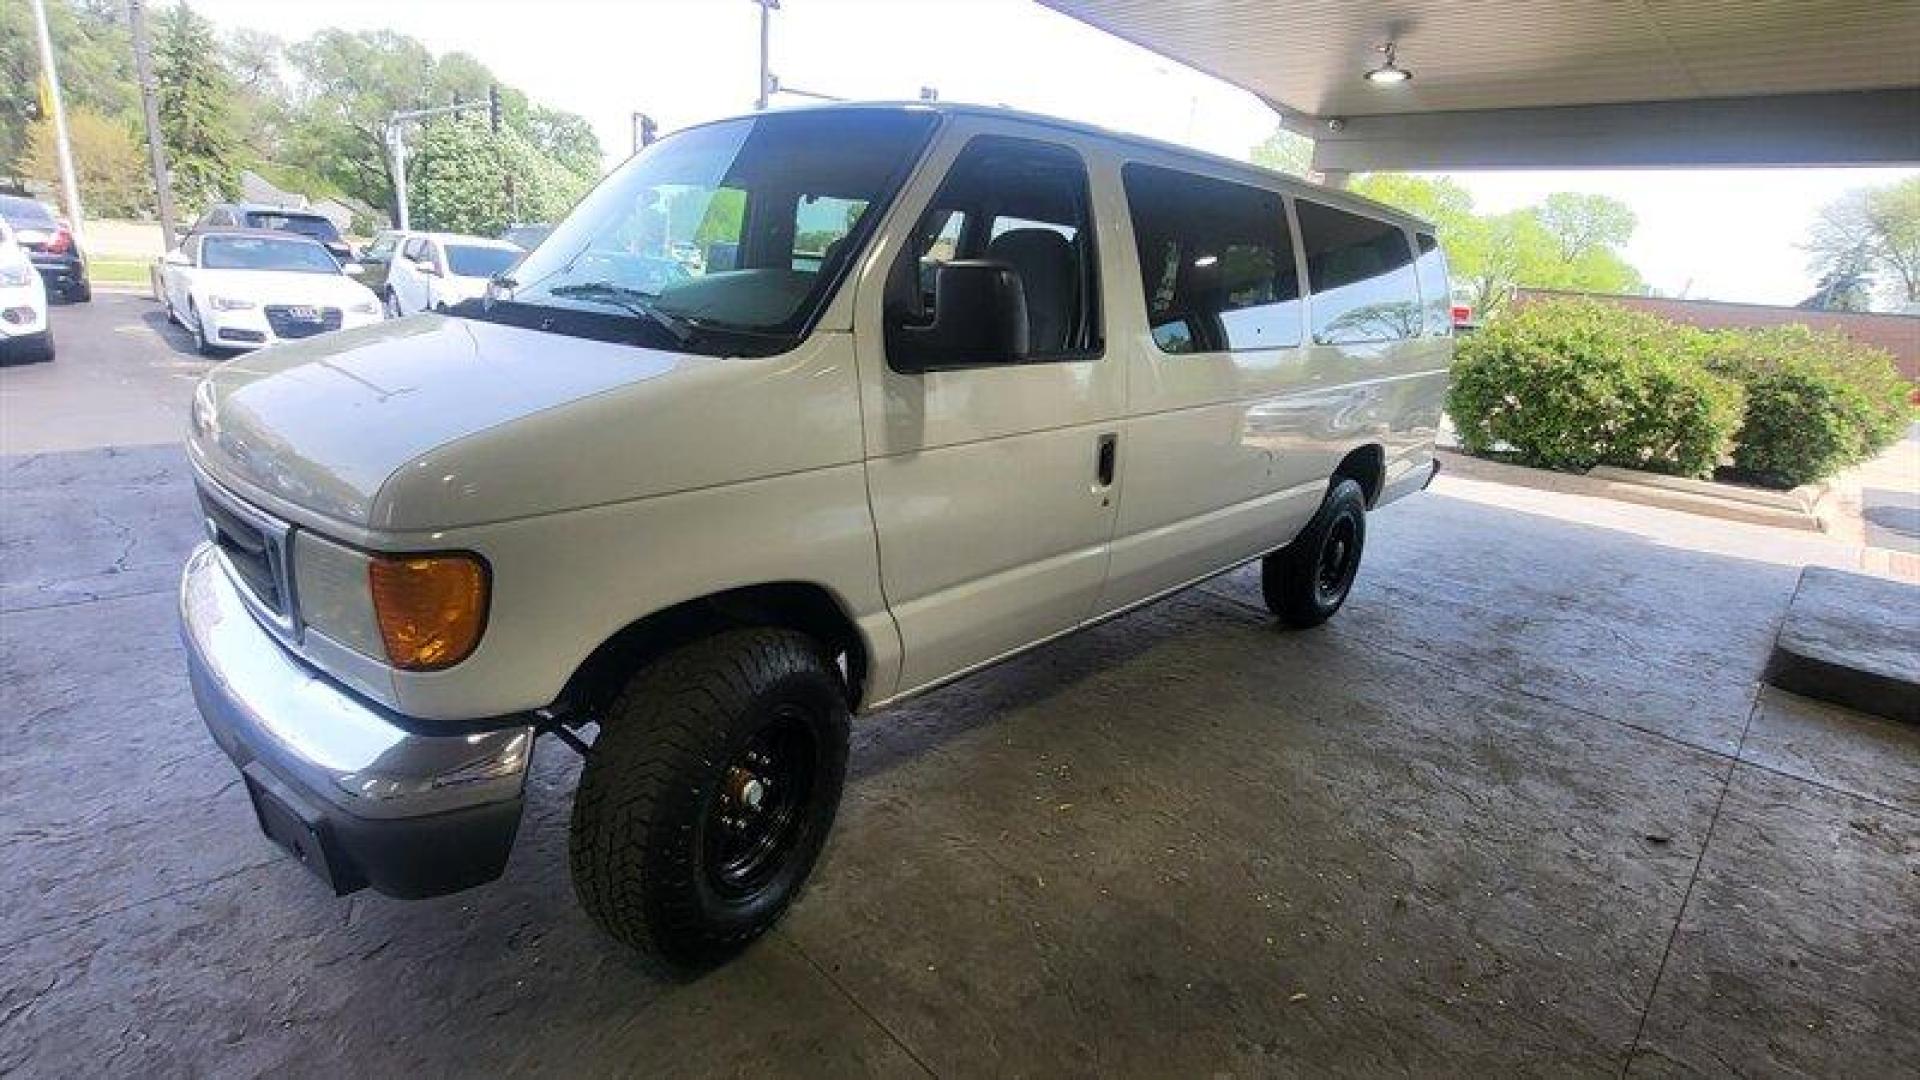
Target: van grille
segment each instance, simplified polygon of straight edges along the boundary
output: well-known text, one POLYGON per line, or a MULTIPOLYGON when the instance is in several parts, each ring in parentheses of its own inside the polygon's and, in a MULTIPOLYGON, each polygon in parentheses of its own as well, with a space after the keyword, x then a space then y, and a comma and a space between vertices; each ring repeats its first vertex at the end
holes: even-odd
POLYGON ((287 599, 282 584, 286 579, 282 563, 283 553, 277 538, 231 510, 202 487, 197 493, 211 538, 225 556, 227 562, 242 585, 264 606, 276 615, 287 616, 287 599))

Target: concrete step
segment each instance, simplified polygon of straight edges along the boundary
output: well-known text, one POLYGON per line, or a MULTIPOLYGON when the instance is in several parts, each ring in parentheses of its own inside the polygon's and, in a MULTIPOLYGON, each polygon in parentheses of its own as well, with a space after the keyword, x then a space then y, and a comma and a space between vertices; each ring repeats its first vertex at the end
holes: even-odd
POLYGON ((1894 719, 1920 723, 1920 586, 1818 567, 1804 568, 1775 642, 1766 677, 1770 684, 1795 693, 1894 719))

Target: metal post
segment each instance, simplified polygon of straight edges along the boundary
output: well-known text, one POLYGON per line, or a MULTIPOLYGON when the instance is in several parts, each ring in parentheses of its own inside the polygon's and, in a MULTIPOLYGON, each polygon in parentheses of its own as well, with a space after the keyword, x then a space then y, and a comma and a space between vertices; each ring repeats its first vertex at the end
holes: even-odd
POLYGON ((764 111, 768 106, 771 89, 774 84, 774 77, 770 68, 770 13, 779 7, 779 0, 752 0, 760 8, 759 25, 759 80, 755 109, 764 111))
POLYGON ((156 207, 162 230, 165 251, 175 247, 176 223, 167 157, 159 123, 155 80, 152 66, 151 49, 146 20, 144 0, 128 0, 130 26, 135 54, 136 70, 142 101, 152 175, 156 194, 156 207))
POLYGON ((47 85, 50 110, 54 123, 57 161, 68 218, 68 226, 77 246, 82 246, 83 214, 72 160, 70 143, 53 49, 43 0, 32 0, 37 27, 38 47, 44 76, 47 85))
POLYGON ((390 122, 388 136, 395 204, 395 227, 402 232, 410 229, 405 168, 405 152, 403 136, 399 124, 390 122))

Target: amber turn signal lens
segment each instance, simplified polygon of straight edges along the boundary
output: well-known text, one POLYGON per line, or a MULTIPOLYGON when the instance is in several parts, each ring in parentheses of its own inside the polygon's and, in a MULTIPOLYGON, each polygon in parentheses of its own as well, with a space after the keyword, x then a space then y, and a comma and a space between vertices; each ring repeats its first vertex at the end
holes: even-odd
POLYGON ((489 599, 487 568, 479 558, 467 553, 399 557, 375 556, 369 563, 368 572, 374 613, 389 661, 402 670, 423 671, 443 669, 458 663, 473 651, 484 629, 489 599))

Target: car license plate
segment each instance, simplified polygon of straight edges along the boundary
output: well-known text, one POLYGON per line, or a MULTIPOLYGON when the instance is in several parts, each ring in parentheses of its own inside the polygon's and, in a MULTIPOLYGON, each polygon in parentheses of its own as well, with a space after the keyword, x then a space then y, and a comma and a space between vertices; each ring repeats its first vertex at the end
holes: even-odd
POLYGON ((308 306, 292 306, 288 308, 288 316, 295 321, 308 322, 318 322, 322 319, 320 313, 316 307, 308 306))

